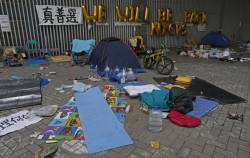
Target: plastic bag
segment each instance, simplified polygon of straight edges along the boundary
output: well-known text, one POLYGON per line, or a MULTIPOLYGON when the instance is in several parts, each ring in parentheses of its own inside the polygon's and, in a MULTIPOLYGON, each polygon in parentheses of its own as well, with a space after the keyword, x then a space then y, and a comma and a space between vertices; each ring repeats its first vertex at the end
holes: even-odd
POLYGON ((35 115, 44 117, 51 116, 57 111, 58 107, 57 105, 47 105, 49 106, 45 106, 41 108, 37 109, 31 111, 31 113, 35 114, 35 115))

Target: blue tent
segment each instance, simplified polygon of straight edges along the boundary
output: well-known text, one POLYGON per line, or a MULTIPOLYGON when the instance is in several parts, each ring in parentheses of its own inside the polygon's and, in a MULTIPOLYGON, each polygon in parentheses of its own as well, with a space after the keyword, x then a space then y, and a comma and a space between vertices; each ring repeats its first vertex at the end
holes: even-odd
POLYGON ((90 62, 90 65, 95 66, 97 65, 99 71, 104 71, 107 65, 109 68, 114 70, 117 66, 119 69, 128 68, 132 68, 134 72, 143 72, 143 70, 140 65, 137 57, 135 53, 127 44, 123 43, 120 39, 116 38, 106 38, 108 39, 104 39, 101 41, 99 43, 94 49, 91 54, 89 62, 90 62))
POLYGON ((225 48, 230 46, 230 41, 225 35, 220 32, 211 32, 209 33, 202 38, 200 44, 206 45, 210 45, 214 47, 221 47, 225 48))

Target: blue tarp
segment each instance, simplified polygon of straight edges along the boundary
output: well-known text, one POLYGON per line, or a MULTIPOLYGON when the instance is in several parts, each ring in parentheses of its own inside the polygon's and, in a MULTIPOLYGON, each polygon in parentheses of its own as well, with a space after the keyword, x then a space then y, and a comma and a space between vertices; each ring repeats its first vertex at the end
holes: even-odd
POLYGON ((98 87, 95 87, 90 89, 84 93, 75 93, 76 104, 78 109, 82 127, 84 132, 85 142, 87 146, 88 152, 91 154, 102 151, 131 144, 133 144, 133 142, 111 109, 104 98, 102 93, 98 87))
POLYGON ((72 50, 70 50, 74 53, 80 53, 84 52, 88 54, 90 54, 91 53, 93 48, 95 44, 95 40, 91 39, 92 40, 84 40, 74 39, 72 42, 72 50))
POLYGON ((226 48, 230 46, 230 41, 225 35, 220 32, 211 32, 209 33, 202 38, 200 44, 206 45, 210 45, 216 47, 221 47, 226 48))
POLYGON ((187 115, 195 117, 200 118, 207 114, 209 112, 215 109, 216 109, 219 104, 218 102, 210 100, 200 97, 196 97, 196 98, 193 102, 193 110, 191 112, 187 113, 187 115))
POLYGON ((26 62, 26 64, 31 65, 46 65, 50 63, 48 61, 44 59, 41 59, 37 58, 39 59, 33 58, 32 59, 28 59, 26 62))

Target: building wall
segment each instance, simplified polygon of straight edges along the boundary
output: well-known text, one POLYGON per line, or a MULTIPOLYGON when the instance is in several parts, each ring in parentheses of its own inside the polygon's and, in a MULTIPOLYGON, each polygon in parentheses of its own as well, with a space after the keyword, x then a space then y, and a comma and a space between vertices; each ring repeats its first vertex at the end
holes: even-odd
POLYGON ((250 11, 248 8, 249 0, 242 0, 238 1, 232 0, 59 0, 0 0, 0 14, 8 14, 10 18, 12 32, 9 33, 0 31, 0 46, 24 46, 27 39, 35 39, 39 41, 39 47, 45 49, 59 49, 59 53, 70 49, 70 43, 74 38, 85 39, 95 38, 98 41, 106 37, 115 36, 127 41, 129 37, 139 34, 143 35, 146 41, 146 45, 150 47, 159 47, 160 43, 164 41, 170 46, 181 46, 186 37, 164 36, 165 37, 149 36, 149 24, 135 27, 133 26, 114 26, 115 12, 115 6, 136 5, 147 5, 150 9, 150 21, 156 20, 157 8, 171 8, 174 14, 174 19, 177 20, 182 19, 182 16, 185 10, 195 10, 206 11, 208 14, 208 30, 204 32, 198 32, 196 26, 188 27, 187 37, 191 37, 199 41, 202 36, 211 30, 215 31, 221 29, 228 36, 235 32, 235 36, 241 40, 250 40, 250 34, 249 30, 250 26, 250 20, 249 16, 250 11), (92 9, 94 4, 103 4, 107 9, 108 26, 93 26, 90 30, 85 22, 83 25, 73 26, 39 26, 35 5, 50 5, 73 6, 79 7, 84 4, 88 9, 92 9))

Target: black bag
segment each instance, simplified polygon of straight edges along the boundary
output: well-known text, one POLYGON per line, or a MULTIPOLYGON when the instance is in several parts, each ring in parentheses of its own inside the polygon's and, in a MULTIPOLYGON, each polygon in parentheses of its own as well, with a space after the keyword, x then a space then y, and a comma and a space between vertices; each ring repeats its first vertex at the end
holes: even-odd
POLYGON ((181 113, 185 114, 193 110, 193 105, 192 101, 196 98, 193 96, 192 96, 185 91, 186 90, 178 87, 173 87, 170 91, 170 101, 171 101, 173 106, 172 107, 172 108, 181 113))

